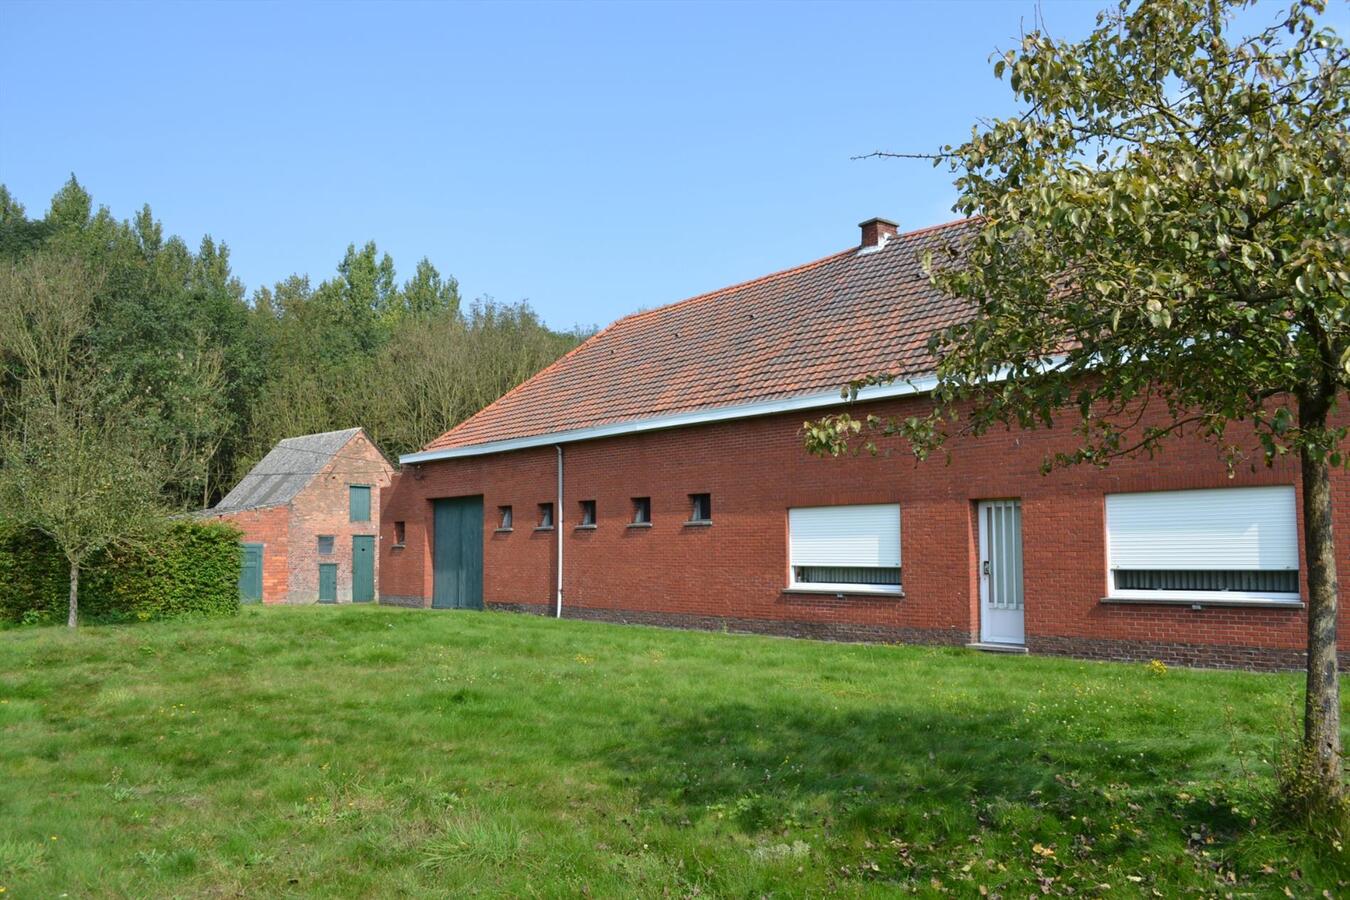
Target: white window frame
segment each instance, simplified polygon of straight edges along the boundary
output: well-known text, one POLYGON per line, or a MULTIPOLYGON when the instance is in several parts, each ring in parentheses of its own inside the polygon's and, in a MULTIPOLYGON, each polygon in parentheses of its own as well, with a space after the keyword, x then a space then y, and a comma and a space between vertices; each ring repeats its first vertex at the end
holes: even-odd
MULTIPOLYGON (((788 509, 788 590, 796 592, 839 594, 872 595, 894 597, 903 596, 903 570, 900 553, 900 539, 902 532, 900 505, 895 503, 878 504, 850 504, 830 506, 796 507, 788 509), (797 580, 797 568, 827 564, 817 562, 803 563, 794 558, 792 535, 792 513, 799 510, 820 510, 825 509, 842 510, 852 508, 879 508, 894 509, 896 517, 896 543, 894 549, 894 565, 883 565, 876 568, 900 568, 902 584, 898 585, 873 585, 850 583, 801 582, 797 580)), ((854 567, 847 561, 829 564, 843 568, 854 567)))
MULTIPOLYGON (((1118 496, 1138 496, 1133 493, 1106 494, 1103 499, 1104 535, 1106 554, 1107 600, 1150 600, 1158 602, 1183 602, 1268 605, 1279 604, 1302 606, 1302 599, 1299 592, 1247 591, 1221 591, 1170 589, 1162 590, 1116 589, 1116 568, 1113 564, 1110 498, 1118 496)), ((1140 492, 1138 494, 1201 495, 1212 495, 1220 491, 1288 490, 1288 511, 1293 518, 1296 557, 1299 525, 1294 497, 1296 492, 1292 486, 1273 486, 1268 488, 1238 487, 1211 489, 1140 492)), ((1224 571, 1230 568, 1221 566, 1210 569, 1197 569, 1197 571, 1224 571)), ((1297 558, 1294 571, 1302 572, 1302 560, 1297 558)), ((1160 565, 1157 570, 1171 570, 1170 566, 1160 565)))

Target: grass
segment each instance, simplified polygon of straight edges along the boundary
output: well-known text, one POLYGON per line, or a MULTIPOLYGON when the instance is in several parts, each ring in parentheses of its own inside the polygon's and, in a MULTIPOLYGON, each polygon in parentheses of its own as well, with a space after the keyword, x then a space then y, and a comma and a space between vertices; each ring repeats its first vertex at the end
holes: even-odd
POLYGON ((1350 869, 1343 849, 1264 830, 1271 751, 1299 693, 1298 678, 986 655, 947 649, 841 645, 555 621, 508 615, 327 607, 246 610, 238 619, 82 629, 26 629, 0 633, 0 881, 9 897, 100 896, 396 896, 400 895, 635 896, 1003 895, 1148 896, 1344 896, 1350 869))

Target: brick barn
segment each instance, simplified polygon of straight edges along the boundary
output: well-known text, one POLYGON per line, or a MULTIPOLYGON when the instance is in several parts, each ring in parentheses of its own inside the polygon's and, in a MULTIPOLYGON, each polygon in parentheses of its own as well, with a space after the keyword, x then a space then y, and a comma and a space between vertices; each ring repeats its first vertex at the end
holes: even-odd
MULTIPOLYGON (((801 424, 841 406, 840 387, 858 376, 886 370, 905 379, 863 391, 854 414, 921 414, 927 407, 927 338, 965 312, 930 286, 918 258, 971 226, 958 222, 902 235, 885 219, 863 222, 860 245, 796 268, 623 318, 419 452, 408 454, 383 506, 381 564, 382 602, 419 606, 498 609, 612 621, 836 639, 927 643, 1110 659, 1159 659, 1180 664, 1276 668, 1301 666, 1306 634, 1297 463, 1242 468, 1232 479, 1211 444, 1178 439, 1158 457, 1040 473, 1046 452, 1075 446, 1067 428, 993 433, 952 444, 950 459, 917 463, 907 453, 843 459, 817 459, 802 449, 801 424)), ((1346 475, 1336 473, 1337 531, 1350 536, 1346 475)))
POLYGON ((244 564, 240 581, 241 600, 271 604, 367 602, 377 600, 378 532, 382 494, 390 484, 394 468, 360 427, 290 438, 278 442, 218 504, 199 515, 231 523, 243 532, 244 564))

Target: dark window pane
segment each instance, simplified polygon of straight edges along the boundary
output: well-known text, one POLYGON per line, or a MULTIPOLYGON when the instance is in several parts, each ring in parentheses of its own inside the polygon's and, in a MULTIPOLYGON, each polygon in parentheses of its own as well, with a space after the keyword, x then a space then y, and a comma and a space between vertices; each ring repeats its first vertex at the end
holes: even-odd
POLYGON ((1180 570, 1115 570, 1115 589, 1120 590, 1196 591, 1233 591, 1257 593, 1298 593, 1298 572, 1290 570, 1270 571, 1180 570))
POLYGON ((847 584, 885 586, 899 586, 901 582, 901 569, 897 567, 844 567, 822 566, 802 566, 796 568, 796 581, 801 584, 847 584))

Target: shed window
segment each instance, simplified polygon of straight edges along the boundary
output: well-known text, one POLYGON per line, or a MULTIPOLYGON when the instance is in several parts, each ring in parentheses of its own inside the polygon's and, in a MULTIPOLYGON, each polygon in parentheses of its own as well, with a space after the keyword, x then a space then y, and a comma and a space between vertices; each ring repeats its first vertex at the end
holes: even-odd
POLYGON ((542 529, 548 529, 554 527, 554 508, 552 503, 541 503, 539 506, 539 522, 538 527, 542 529))
POLYGON ((690 521, 702 523, 712 521, 711 506, 711 495, 706 493, 689 494, 691 503, 691 514, 690 521))
POLYGON ((596 526, 596 500, 584 500, 579 503, 580 509, 580 522, 579 527, 587 528, 596 526))
POLYGON ((394 542, 395 546, 405 546, 406 526, 404 521, 394 521, 394 542))
POLYGON ((331 555, 334 551, 334 536, 330 535, 319 535, 317 538, 317 553, 320 555, 331 555))
POLYGON ((894 504, 878 504, 801 508, 789 509, 790 588, 857 593, 882 593, 897 594, 901 592, 900 507, 894 504))
POLYGON ((371 518, 371 488, 367 485, 349 485, 349 500, 350 522, 368 522, 371 518))
POLYGON ((633 515, 632 524, 651 524, 650 497, 637 497, 633 499, 633 515))
POLYGON ((1116 494, 1106 496, 1106 515, 1110 596, 1123 599, 1154 599, 1172 597, 1195 599, 1297 601, 1299 560, 1295 494, 1292 486, 1276 486, 1116 494))
POLYGON ((499 524, 498 529, 502 531, 509 531, 513 529, 513 511, 510 505, 498 506, 499 512, 499 524))

